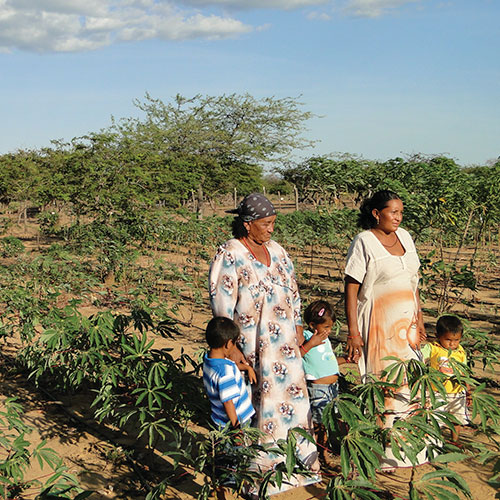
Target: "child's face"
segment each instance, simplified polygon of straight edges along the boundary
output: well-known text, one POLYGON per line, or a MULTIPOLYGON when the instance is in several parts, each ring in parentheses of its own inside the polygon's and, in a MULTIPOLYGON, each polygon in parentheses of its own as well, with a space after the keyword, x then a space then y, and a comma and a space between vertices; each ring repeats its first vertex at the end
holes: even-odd
POLYGON ((315 325, 311 324, 311 328, 316 331, 320 335, 324 333, 330 333, 334 324, 331 318, 327 317, 326 317, 324 322, 320 324, 315 325))
POLYGON ((439 337, 438 340, 439 344, 445 349, 450 350, 456 350, 458 347, 462 337, 461 333, 446 332, 446 333, 439 337))

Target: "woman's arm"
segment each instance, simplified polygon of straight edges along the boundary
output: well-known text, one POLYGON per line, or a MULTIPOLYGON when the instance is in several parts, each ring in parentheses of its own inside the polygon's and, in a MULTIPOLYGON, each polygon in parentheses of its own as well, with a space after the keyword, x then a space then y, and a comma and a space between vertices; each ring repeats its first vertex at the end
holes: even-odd
POLYGON ((345 309, 348 327, 347 346, 347 354, 349 358, 359 357, 361 353, 361 349, 364 345, 363 339, 359 330, 357 317, 358 295, 361 284, 350 276, 346 276, 345 281, 345 309))
POLYGON ((423 317, 418 288, 416 291, 417 313, 417 327, 419 335, 419 345, 427 339, 423 317))

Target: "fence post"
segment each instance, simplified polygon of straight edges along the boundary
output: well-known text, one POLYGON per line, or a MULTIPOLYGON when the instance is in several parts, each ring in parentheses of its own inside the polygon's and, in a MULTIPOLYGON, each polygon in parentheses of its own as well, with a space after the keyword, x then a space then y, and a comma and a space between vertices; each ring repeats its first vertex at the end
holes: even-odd
POLYGON ((237 206, 237 189, 235 186, 234 191, 234 207, 236 210, 237 206))
POLYGON ((203 191, 202 184, 199 184, 197 191, 197 207, 196 205, 197 218, 198 220, 202 220, 203 216, 203 191))
POLYGON ((296 186, 297 185, 294 185, 295 203, 295 210, 298 211, 299 209, 299 205, 298 198, 299 200, 298 194, 298 190, 296 186))

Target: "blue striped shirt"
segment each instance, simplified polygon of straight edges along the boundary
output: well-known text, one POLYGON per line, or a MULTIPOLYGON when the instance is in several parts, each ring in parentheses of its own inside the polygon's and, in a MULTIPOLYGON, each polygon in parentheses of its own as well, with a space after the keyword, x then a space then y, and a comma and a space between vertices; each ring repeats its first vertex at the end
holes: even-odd
POLYGON ((239 370, 234 362, 227 359, 210 358, 205 354, 203 368, 203 381, 211 406, 211 418, 218 425, 224 426, 230 420, 224 408, 223 403, 232 400, 234 404, 238 420, 242 424, 249 420, 255 412, 250 399, 246 385, 239 370))

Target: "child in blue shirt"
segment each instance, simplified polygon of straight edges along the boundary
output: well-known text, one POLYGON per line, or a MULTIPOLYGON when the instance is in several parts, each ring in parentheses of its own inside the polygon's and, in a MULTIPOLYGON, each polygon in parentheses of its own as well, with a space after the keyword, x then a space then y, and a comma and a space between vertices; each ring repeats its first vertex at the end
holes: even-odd
POLYGON ((310 402, 313 421, 320 457, 327 466, 331 465, 331 460, 329 455, 327 431, 321 420, 326 406, 338 396, 338 387, 339 365, 348 362, 345 358, 335 356, 330 341, 328 337, 336 319, 335 313, 329 303, 321 299, 310 304, 304 311, 304 321, 308 328, 303 331, 304 341, 300 346, 310 402))
POLYGON ((216 425, 223 427, 229 422, 236 427, 249 421, 255 412, 249 394, 248 389, 241 375, 240 370, 246 370, 251 383, 256 381, 255 373, 252 367, 243 363, 239 366, 227 358, 233 349, 240 334, 239 328, 231 319, 223 317, 215 317, 208 323, 206 331, 206 339, 210 348, 208 353, 204 356, 203 371, 203 381, 211 406, 211 418, 216 425))

